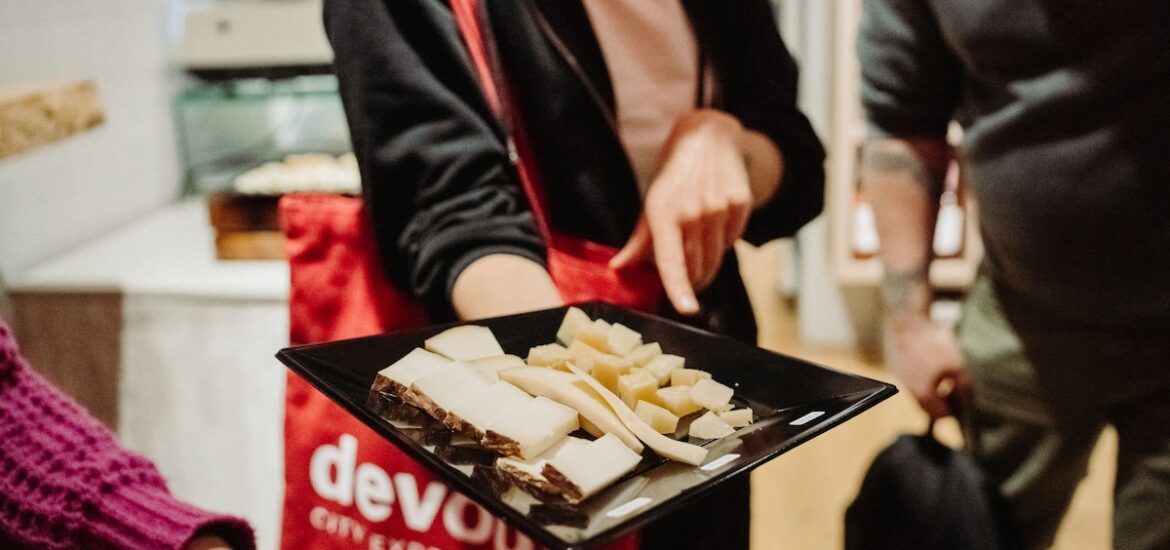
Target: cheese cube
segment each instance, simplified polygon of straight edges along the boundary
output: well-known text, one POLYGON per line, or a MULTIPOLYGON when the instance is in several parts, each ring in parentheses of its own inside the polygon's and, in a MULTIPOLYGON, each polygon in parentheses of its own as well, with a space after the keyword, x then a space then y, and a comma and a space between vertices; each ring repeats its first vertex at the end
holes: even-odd
POLYGON ((677 355, 663 354, 652 359, 645 367, 657 380, 659 386, 665 386, 671 381, 671 372, 678 369, 682 369, 685 363, 685 359, 677 355))
POLYGON ((603 320, 597 319, 588 324, 579 327, 575 338, 597 350, 606 350, 610 325, 603 320))
POLYGON ((533 347, 529 350, 527 361, 528 365, 564 369, 564 364, 572 360, 573 356, 569 350, 559 344, 553 343, 533 347))
POLYGON ((587 372, 592 372, 594 358, 604 352, 592 347, 580 340, 574 340, 567 348, 572 355, 573 359, 572 361, 575 366, 587 372))
POLYGON ((684 369, 673 370, 670 374, 670 386, 693 386, 698 380, 711 378, 711 374, 705 371, 694 369, 684 369))
POLYGON ((732 389, 711 379, 701 379, 692 387, 691 396, 695 403, 704 408, 712 410, 717 410, 727 405, 730 401, 734 393, 732 389))
POLYGON ((662 354, 661 346, 656 342, 640 345, 624 356, 628 360, 635 366, 642 367, 646 365, 654 358, 662 354))
POLYGON ((669 386, 671 387, 659 388, 656 392, 657 400, 668 410, 677 416, 682 417, 702 409, 702 407, 696 404, 693 400, 691 394, 691 387, 687 386, 669 386))
POLYGON ((428 350, 454 360, 467 361, 504 354, 503 350, 489 328, 476 325, 461 325, 446 330, 425 340, 424 347, 428 350))
POLYGON ((652 427, 655 431, 665 434, 674 434, 676 431, 679 417, 668 410, 652 403, 645 401, 639 401, 636 405, 635 412, 641 419, 652 427))
POLYGON ((630 353, 642 344, 642 338, 641 334, 619 323, 614 323, 609 329, 607 337, 607 350, 611 353, 616 355, 623 356, 630 353))
POLYGON ((734 429, 726 422, 713 413, 709 411, 693 421, 689 428, 689 436, 702 439, 718 439, 734 433, 734 429))
POLYGON ((623 358, 608 354, 601 353, 593 358, 593 365, 592 376, 613 393, 618 393, 618 380, 619 376, 629 373, 631 367, 630 363, 623 358))
POLYGON ((580 327, 592 322, 588 315, 580 309, 576 307, 569 307, 556 334, 557 341, 562 344, 567 345, 575 340, 578 331, 580 327))
POLYGON ((639 372, 621 375, 618 381, 618 395, 626 404, 632 408, 636 406, 639 401, 648 401, 653 402, 657 400, 656 393, 658 386, 656 380, 649 374, 643 370, 639 370, 639 372))
POLYGON ((753 422, 753 415, 751 409, 737 409, 721 413, 717 415, 731 426, 736 428, 751 425, 753 422))

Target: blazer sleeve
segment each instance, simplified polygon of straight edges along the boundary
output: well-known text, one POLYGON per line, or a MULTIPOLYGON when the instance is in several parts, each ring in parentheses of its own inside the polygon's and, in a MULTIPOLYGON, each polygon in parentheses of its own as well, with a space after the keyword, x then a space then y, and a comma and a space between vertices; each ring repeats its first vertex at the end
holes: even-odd
POLYGON ((394 283, 422 299, 434 316, 451 317, 450 290, 461 271, 479 257, 496 253, 517 254, 543 263, 545 249, 508 156, 502 130, 482 96, 447 3, 442 0, 325 0, 324 24, 335 55, 334 65, 362 179, 363 193, 383 264, 394 283))
POLYGON ((821 212, 824 202, 824 149, 808 119, 797 107, 798 69, 778 32, 770 2, 763 0, 727 0, 719 11, 720 23, 715 40, 716 51, 711 52, 725 61, 716 63, 720 107, 738 118, 747 127, 770 137, 784 155, 784 171, 781 184, 773 198, 755 210, 744 235, 745 240, 758 245, 773 239, 792 235, 821 212))

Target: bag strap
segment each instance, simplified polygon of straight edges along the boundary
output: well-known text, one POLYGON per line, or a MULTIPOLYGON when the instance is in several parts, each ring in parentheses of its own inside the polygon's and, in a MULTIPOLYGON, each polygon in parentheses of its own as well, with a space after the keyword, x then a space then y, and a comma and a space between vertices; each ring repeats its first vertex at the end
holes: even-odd
POLYGON ((514 165, 533 214, 536 228, 547 243, 552 244, 547 207, 544 199, 543 190, 537 179, 533 157, 519 114, 511 97, 493 71, 486 39, 480 21, 479 0, 450 0, 450 4, 457 27, 468 51, 473 68, 489 106, 503 124, 507 135, 507 145, 510 158, 514 165))

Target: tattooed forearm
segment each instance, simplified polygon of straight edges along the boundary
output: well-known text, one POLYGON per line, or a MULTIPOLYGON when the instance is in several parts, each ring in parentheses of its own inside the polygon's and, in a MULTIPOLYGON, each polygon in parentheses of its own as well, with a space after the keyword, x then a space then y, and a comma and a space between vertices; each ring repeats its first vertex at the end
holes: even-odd
POLYGON ((910 269, 899 269, 893 268, 888 265, 884 266, 884 272, 882 284, 882 294, 888 312, 895 313, 913 311, 922 308, 922 301, 929 301, 929 269, 927 264, 923 263, 910 269))
POLYGON ((917 150, 903 142, 895 143, 887 141, 872 141, 864 145, 862 159, 863 180, 872 175, 885 174, 908 175, 915 181, 933 192, 941 191, 945 167, 945 159, 938 163, 927 150, 917 150))

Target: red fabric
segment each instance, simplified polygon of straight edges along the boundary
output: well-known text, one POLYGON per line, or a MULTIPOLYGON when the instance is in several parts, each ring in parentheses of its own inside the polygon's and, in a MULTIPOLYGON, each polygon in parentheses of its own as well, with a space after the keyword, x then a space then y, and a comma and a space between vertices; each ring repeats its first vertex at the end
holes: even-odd
MULTIPOLYGON (((282 549, 355 550, 361 548, 530 549, 531 541, 438 480, 428 470, 361 423, 292 372, 287 378, 285 425, 285 494, 281 539, 282 549)), ((292 285, 290 300, 290 333, 294 345, 335 340, 426 325, 425 314, 415 301, 389 284, 381 269, 360 199, 330 195, 289 195, 280 200, 280 217, 286 239, 292 285)), ((605 269, 606 252, 577 240, 570 251, 550 249, 550 270, 567 301, 602 299, 633 307, 645 305, 643 295, 627 277, 597 274, 605 269)), ((614 550, 637 550, 636 537, 628 537, 609 546, 614 550)))

